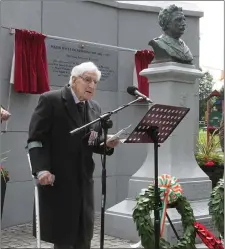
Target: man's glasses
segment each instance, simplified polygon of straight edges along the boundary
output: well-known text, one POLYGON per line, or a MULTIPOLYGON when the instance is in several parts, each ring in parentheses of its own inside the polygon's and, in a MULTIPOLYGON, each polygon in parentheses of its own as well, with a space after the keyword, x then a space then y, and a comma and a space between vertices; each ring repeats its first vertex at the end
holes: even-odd
POLYGON ((91 84, 93 81, 95 85, 96 84, 99 82, 97 80, 93 80, 91 77, 87 76, 78 76, 81 78, 88 84, 91 84))

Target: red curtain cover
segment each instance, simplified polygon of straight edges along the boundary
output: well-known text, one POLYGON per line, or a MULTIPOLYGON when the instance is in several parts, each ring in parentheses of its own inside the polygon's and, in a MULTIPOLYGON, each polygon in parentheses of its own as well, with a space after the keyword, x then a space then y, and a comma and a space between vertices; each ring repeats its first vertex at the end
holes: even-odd
POLYGON ((148 66, 152 61, 154 58, 154 52, 150 50, 140 50, 135 53, 135 63, 137 76, 138 84, 138 88, 141 93, 149 97, 149 85, 148 80, 146 77, 142 76, 139 75, 140 71, 141 71, 144 69, 148 68, 148 66))
POLYGON ((49 84, 48 73, 47 59, 45 41, 46 36, 41 34, 34 31, 22 30, 15 29, 15 60, 14 83, 14 90, 21 93, 40 94, 50 90, 49 84))

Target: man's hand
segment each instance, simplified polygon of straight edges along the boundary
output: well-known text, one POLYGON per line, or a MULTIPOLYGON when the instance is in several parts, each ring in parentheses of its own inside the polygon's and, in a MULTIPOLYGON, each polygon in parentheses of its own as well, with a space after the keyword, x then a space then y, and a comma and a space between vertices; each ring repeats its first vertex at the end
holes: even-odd
POLYGON ((52 185, 53 187, 54 179, 54 175, 49 172, 44 172, 46 173, 41 174, 38 178, 39 183, 42 185, 52 185))
POLYGON ((7 121, 11 115, 10 113, 3 108, 1 106, 1 121, 7 121))
MULTIPOLYGON (((107 142, 106 143, 107 147, 112 148, 114 148, 119 145, 120 141, 119 139, 117 139, 107 142)), ((108 135, 107 137, 108 139, 114 135, 108 135)))

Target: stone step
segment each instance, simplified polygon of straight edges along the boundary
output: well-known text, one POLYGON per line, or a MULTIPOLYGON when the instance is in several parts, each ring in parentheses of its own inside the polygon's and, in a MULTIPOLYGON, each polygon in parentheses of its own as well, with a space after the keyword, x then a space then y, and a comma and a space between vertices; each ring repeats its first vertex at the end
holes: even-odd
MULTIPOLYGON (((108 209, 106 212, 105 221, 105 233, 110 236, 130 241, 137 242, 140 240, 132 217, 133 209, 136 205, 136 201, 127 199, 119 203, 113 207, 108 209)), ((219 236, 215 231, 209 215, 208 206, 208 200, 201 200, 189 202, 193 210, 196 220, 205 226, 216 236, 219 236)), ((181 236, 183 232, 180 215, 175 208, 169 208, 167 212, 179 236, 181 236)), ((176 237, 168 221, 166 221, 165 228, 165 239, 171 243, 176 242, 176 237)), ((196 236, 196 243, 200 245, 202 241, 196 236)), ((152 219, 154 215, 152 211, 152 219)))
POLYGON ((203 244, 196 244, 196 248, 199 249, 207 249, 207 246, 206 245, 202 243, 203 244))

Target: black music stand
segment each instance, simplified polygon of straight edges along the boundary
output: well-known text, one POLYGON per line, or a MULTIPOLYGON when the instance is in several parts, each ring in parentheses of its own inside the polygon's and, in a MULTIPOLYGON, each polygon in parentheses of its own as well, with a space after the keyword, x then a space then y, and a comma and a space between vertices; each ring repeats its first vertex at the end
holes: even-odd
MULTIPOLYGON (((160 235, 160 211, 161 205, 160 194, 158 188, 158 151, 159 143, 164 143, 178 125, 186 115, 189 112, 190 108, 173 106, 166 105, 154 104, 148 111, 133 131, 123 143, 154 143, 154 162, 155 194, 154 217, 155 241, 155 249, 159 249, 160 235)), ((176 232, 168 215, 167 216, 170 224, 178 239, 179 238, 176 232)))

